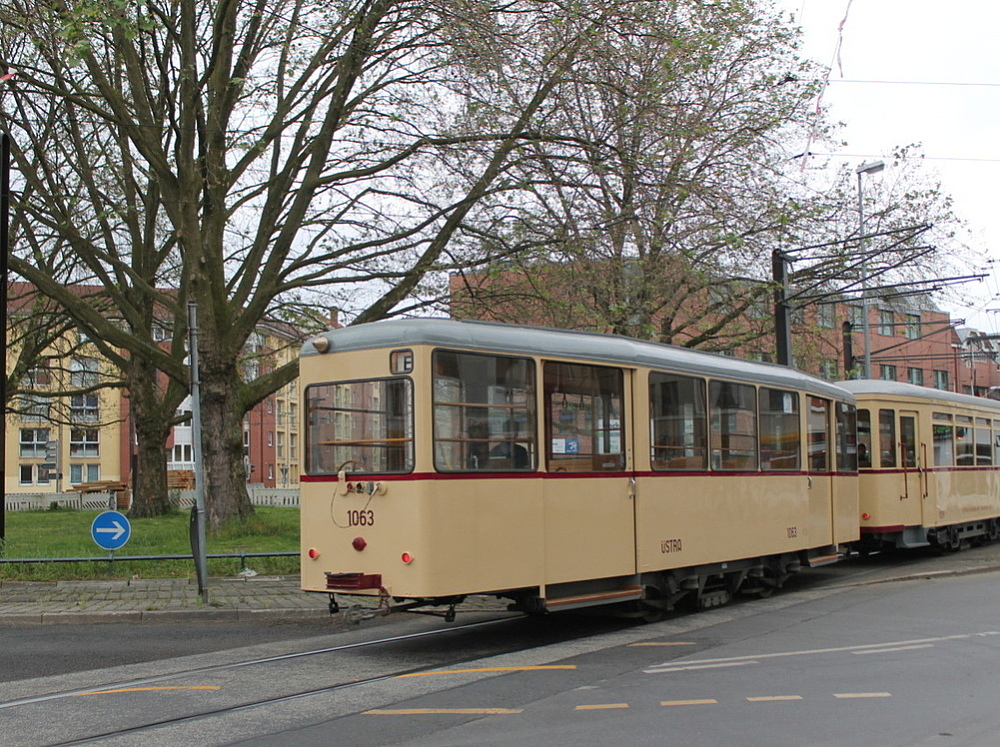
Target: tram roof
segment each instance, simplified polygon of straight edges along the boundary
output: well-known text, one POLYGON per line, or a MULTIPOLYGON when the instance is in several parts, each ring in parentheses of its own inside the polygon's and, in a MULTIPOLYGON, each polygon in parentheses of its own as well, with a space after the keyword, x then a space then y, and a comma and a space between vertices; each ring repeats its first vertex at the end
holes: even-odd
POLYGON ((1000 402, 989 398, 979 397, 900 382, 875 379, 860 379, 837 382, 837 385, 860 397, 868 395, 905 397, 931 401, 946 402, 950 404, 975 408, 988 409, 1000 415, 1000 402))
POLYGON ((469 349, 516 355, 537 355, 580 359, 609 364, 646 366, 695 375, 742 380, 748 382, 802 390, 842 400, 853 401, 853 396, 843 388, 803 372, 780 365, 748 361, 727 356, 615 335, 486 322, 432 318, 388 320, 333 329, 314 337, 303 345, 301 356, 320 355, 312 341, 320 337, 330 341, 326 354, 380 348, 395 348, 422 345, 469 349))

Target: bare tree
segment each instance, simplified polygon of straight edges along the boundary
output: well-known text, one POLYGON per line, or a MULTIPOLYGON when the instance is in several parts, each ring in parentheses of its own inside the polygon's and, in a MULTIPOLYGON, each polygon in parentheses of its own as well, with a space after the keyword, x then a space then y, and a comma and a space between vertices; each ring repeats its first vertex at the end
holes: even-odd
POLYGON ((495 189, 519 143, 541 139, 551 96, 598 30, 613 28, 632 3, 588 0, 488 3, 454 0, 300 0, 211 2, 199 0, 108 5, 66 0, 43 5, 15 0, 0 9, 0 20, 23 44, 19 54, 0 59, 0 66, 18 69, 18 130, 45 127, 45 145, 17 151, 18 168, 37 199, 23 206, 50 234, 70 245, 86 269, 73 278, 52 278, 38 271, 25 252, 15 251, 11 267, 61 304, 114 355, 117 348, 132 400, 147 402, 152 428, 139 436, 156 445, 160 426, 186 385, 183 357, 185 303, 195 300, 199 306, 201 380, 207 507, 211 525, 249 513, 242 453, 242 419, 250 407, 298 375, 294 362, 247 381, 239 364, 246 341, 264 316, 291 308, 311 290, 354 305, 358 322, 376 319, 403 309, 429 272, 455 265, 458 256, 449 250, 477 205, 495 189), (470 133, 453 126, 467 92, 495 76, 517 76, 523 96, 495 116, 490 127, 470 133), (65 289, 70 279, 98 283, 123 323, 113 323, 100 303, 82 304, 65 289), (460 188, 452 179, 454 157, 475 146, 475 174, 460 188), (172 344, 160 347, 150 337, 159 312, 171 319, 172 344), (24 101, 52 101, 60 116, 34 119, 24 101), (141 387, 155 381, 154 368, 167 374, 170 384, 146 395, 141 387))

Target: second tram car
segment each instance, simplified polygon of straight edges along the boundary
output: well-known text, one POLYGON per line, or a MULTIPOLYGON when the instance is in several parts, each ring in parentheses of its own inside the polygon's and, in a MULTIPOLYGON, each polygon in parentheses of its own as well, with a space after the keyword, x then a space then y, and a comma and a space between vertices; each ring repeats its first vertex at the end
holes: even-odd
POLYGON ((891 547, 908 548, 933 545, 956 551, 965 543, 998 539, 1000 530, 1000 401, 877 379, 840 382, 857 397, 857 415, 861 550, 868 551, 891 547))
POLYGON ((510 600, 511 608, 533 613, 620 602, 637 614, 655 616, 686 597, 702 608, 723 603, 738 590, 767 594, 799 567, 833 561, 842 547, 859 539, 854 395, 843 388, 791 369, 620 337, 443 319, 383 321, 326 332, 303 345, 300 373, 306 412, 306 464, 301 486, 302 589, 330 594, 331 611, 338 609, 335 594, 375 595, 396 609, 445 604, 448 617, 468 594, 491 594, 510 600))

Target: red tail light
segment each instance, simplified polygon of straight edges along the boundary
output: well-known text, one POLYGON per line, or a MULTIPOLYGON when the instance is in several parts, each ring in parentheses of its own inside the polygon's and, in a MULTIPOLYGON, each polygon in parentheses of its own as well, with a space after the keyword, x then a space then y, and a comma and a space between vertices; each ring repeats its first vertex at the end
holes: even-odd
POLYGON ((354 549, 360 552, 366 548, 367 544, 366 540, 362 537, 359 536, 354 539, 351 544, 354 549))
POLYGON ((307 554, 310 559, 314 559, 318 558, 320 554, 318 550, 314 548, 310 548, 307 554))

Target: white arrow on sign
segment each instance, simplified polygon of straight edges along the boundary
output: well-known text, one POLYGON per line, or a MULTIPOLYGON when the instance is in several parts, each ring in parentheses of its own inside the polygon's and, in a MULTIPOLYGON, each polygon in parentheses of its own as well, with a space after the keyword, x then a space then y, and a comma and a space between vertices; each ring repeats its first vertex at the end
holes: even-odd
POLYGON ((118 540, 126 530, 117 520, 112 520, 113 527, 98 527, 94 529, 94 533, 99 533, 112 534, 111 540, 118 540))

